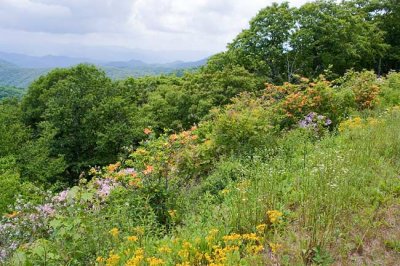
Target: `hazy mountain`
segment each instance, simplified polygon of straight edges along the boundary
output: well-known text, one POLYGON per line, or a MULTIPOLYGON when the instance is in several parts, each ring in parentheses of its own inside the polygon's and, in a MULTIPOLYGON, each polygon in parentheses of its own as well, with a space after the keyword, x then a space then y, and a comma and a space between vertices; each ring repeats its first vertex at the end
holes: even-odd
POLYGON ((133 59, 128 61, 120 61, 106 62, 85 58, 79 58, 63 56, 33 56, 21 54, 0 52, 0 86, 12 86, 25 88, 33 81, 42 75, 57 67, 69 67, 81 63, 91 63, 105 70, 108 76, 113 79, 122 79, 130 76, 137 77, 149 75, 155 75, 177 73, 182 73, 184 70, 196 68, 206 63, 207 59, 191 62, 177 61, 169 63, 164 63, 154 64, 146 63, 140 60, 133 59))
POLYGON ((11 63, 19 67, 28 68, 48 68, 63 67, 67 67, 81 63, 85 62, 88 63, 92 63, 96 64, 101 62, 95 60, 84 58, 78 58, 63 56, 55 56, 51 55, 41 56, 33 56, 21 54, 0 52, 0 59, 11 63))

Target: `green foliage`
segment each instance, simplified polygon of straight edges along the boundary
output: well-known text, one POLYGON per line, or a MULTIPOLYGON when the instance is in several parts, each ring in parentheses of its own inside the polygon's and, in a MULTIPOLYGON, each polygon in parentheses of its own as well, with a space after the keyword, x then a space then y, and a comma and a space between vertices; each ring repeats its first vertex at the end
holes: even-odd
POLYGON ((379 99, 382 101, 382 105, 385 106, 390 106, 399 105, 400 103, 400 74, 396 72, 392 72, 388 74, 386 78, 383 82, 381 86, 381 91, 379 99))
POLYGON ((243 31, 229 46, 229 52, 235 54, 236 61, 251 72, 263 75, 274 82, 291 81, 295 73, 308 77, 316 77, 329 67, 335 74, 339 75, 351 68, 358 70, 365 68, 372 69, 378 69, 385 52, 390 47, 384 40, 384 31, 379 29, 377 21, 368 19, 368 13, 350 2, 337 3, 333 1, 315 1, 304 5, 299 8, 290 8, 288 3, 274 4, 261 10, 250 22, 250 28, 243 31))
POLYGON ((263 147, 274 146, 274 141, 275 129, 271 120, 272 114, 263 104, 263 99, 255 99, 251 95, 243 94, 240 98, 236 98, 233 104, 226 106, 222 112, 216 114, 214 119, 212 121, 212 140, 218 151, 226 154, 232 152, 237 153, 250 152, 259 147, 263 147))
POLYGON ((14 154, 22 148, 22 147, 29 138, 29 131, 21 121, 21 114, 18 101, 14 99, 5 100, 0 103, 0 157, 14 154))
POLYGON ((37 136, 37 142, 47 139, 43 145, 49 145, 50 156, 62 156, 67 164, 67 171, 71 178, 76 178, 80 171, 90 165, 101 165, 115 160, 122 147, 132 145, 137 134, 132 120, 135 109, 130 108, 120 91, 112 89, 112 83, 103 72, 92 66, 80 65, 73 68, 54 70, 31 85, 26 96, 23 101, 22 107, 26 124, 34 129, 37 136))
POLYGON ((4 214, 5 212, 9 210, 9 206, 13 204, 18 192, 20 191, 20 177, 16 169, 16 165, 15 158, 11 157, 1 157, 0 160, 0 215, 4 214))

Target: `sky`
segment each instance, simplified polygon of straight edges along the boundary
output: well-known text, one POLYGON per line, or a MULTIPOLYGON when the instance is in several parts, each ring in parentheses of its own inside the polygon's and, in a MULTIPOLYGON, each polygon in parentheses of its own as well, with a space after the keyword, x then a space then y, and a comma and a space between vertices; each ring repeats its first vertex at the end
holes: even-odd
MULTIPOLYGON (((180 60, 196 60, 224 50, 227 44, 243 29, 247 27, 250 19, 256 15, 258 11, 274 2, 283 2, 270 0, 0 0, 0 51, 30 54, 39 56, 46 55, 60 55, 92 58, 106 60, 120 60, 129 56, 133 57, 154 52, 153 60, 180 60)), ((308 0, 292 0, 288 2, 293 6, 299 6, 308 0)))

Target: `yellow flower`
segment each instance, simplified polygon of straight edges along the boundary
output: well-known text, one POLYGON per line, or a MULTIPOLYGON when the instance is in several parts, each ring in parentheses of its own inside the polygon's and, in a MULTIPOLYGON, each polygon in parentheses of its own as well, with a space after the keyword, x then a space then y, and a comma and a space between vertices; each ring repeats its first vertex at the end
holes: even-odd
POLYGON ((190 262, 186 262, 188 261, 180 263, 179 263, 174 266, 191 266, 190 262))
POLYGON ((147 260, 149 264, 149 266, 156 266, 163 265, 165 264, 163 260, 158 258, 152 257, 148 258, 147 259, 147 260))
POLYGON ((269 243, 269 245, 271 249, 271 250, 273 253, 277 253, 282 247, 282 245, 277 243, 269 243))
POLYGON ((267 211, 267 213, 269 220, 272 224, 279 222, 279 218, 282 217, 283 213, 279 211, 275 210, 269 210, 271 211, 267 211))
POLYGON ((215 238, 219 231, 218 229, 211 229, 206 237, 207 238, 205 238, 209 245, 211 245, 211 244, 215 238))
POLYGON ((222 238, 224 242, 233 241, 239 240, 241 239, 241 235, 239 234, 234 233, 226 236, 222 236, 224 237, 222 238))
POLYGON ((96 168, 92 167, 91 169, 90 167, 89 174, 92 175, 96 175, 97 173, 97 172, 96 168))
POLYGON ((172 219, 176 218, 176 212, 178 211, 174 210, 168 210, 168 212, 171 218, 174 218, 172 219))
POLYGON ((264 247, 261 245, 250 245, 252 246, 248 246, 246 249, 248 253, 253 254, 257 254, 264 250, 264 247))
POLYGON ((255 233, 252 233, 248 234, 243 234, 242 236, 244 240, 253 241, 258 241, 260 240, 255 233))
POLYGON ((260 233, 264 233, 266 226, 266 224, 260 224, 256 226, 256 230, 260 233))
POLYGON ((128 236, 127 239, 128 241, 133 242, 137 242, 138 238, 137 236, 128 236))
POLYGON ((172 252, 171 248, 170 248, 167 246, 162 246, 157 250, 161 253, 167 253, 167 254, 172 252))
POLYGON ((113 237, 117 237, 119 234, 119 229, 117 228, 112 228, 109 232, 113 237))
POLYGON ((120 256, 116 254, 112 254, 106 261, 106 266, 114 266, 118 264, 120 260, 120 256))
POLYGON ((126 262, 125 266, 139 266, 143 260, 144 258, 144 250, 141 248, 135 251, 135 255, 126 262))
POLYGON ((221 192, 222 195, 228 194, 230 191, 229 189, 223 189, 221 192))
POLYGON ((105 260, 102 256, 98 256, 96 259, 96 262, 101 263, 105 261, 105 260))
POLYGON ((192 244, 190 242, 186 241, 184 241, 182 247, 183 245, 183 248, 188 250, 192 248, 192 244))

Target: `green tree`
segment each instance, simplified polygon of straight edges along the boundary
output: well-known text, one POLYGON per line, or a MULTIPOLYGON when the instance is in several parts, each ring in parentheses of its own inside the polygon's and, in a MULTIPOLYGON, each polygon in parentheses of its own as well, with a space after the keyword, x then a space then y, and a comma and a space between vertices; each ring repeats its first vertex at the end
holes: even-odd
MULTIPOLYGON (((57 69, 42 77, 31 85, 23 102, 22 107, 26 124, 34 129, 34 138, 32 154, 40 157, 40 149, 49 147, 49 156, 57 158, 64 158, 66 165, 65 176, 71 181, 78 177, 81 171, 92 165, 103 165, 115 161, 124 146, 130 145, 137 140, 137 134, 132 129, 135 109, 130 106, 129 98, 123 98, 124 94, 120 87, 114 85, 104 72, 93 66, 83 64, 67 69, 57 69)), ((26 172, 33 172, 37 167, 33 165, 26 172)), ((50 167, 54 167, 60 162, 54 162, 50 167)))
POLYGON ((266 76, 268 80, 277 83, 285 81, 291 81, 295 74, 311 77, 315 77, 322 73, 328 68, 336 75, 344 74, 350 67, 357 70, 368 69, 378 69, 380 60, 384 55, 388 47, 384 39, 384 32, 378 26, 376 20, 369 19, 369 13, 350 2, 337 3, 331 0, 321 0, 305 4, 299 8, 292 8, 286 3, 273 5, 263 9, 251 20, 249 29, 243 31, 228 47, 228 53, 233 53, 239 63, 251 72, 259 75, 266 76))

